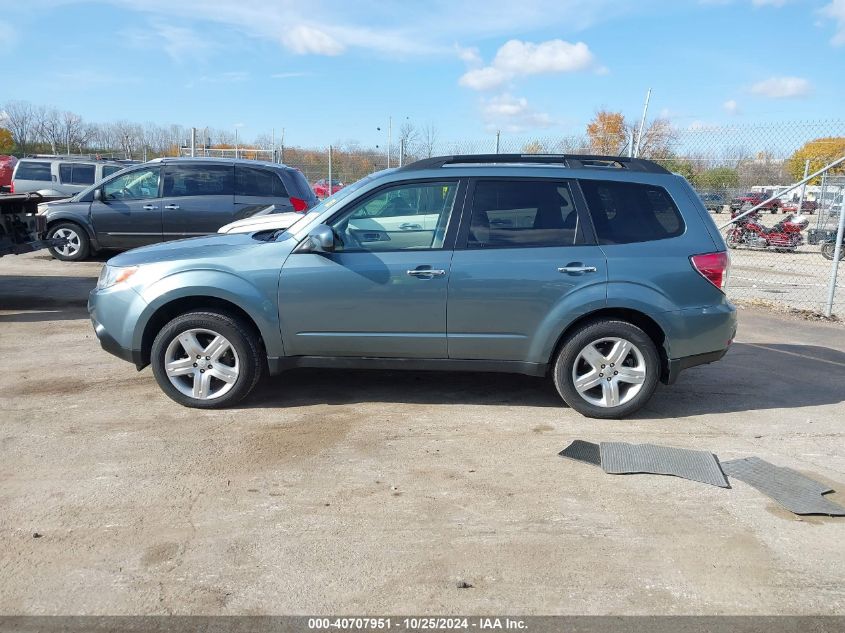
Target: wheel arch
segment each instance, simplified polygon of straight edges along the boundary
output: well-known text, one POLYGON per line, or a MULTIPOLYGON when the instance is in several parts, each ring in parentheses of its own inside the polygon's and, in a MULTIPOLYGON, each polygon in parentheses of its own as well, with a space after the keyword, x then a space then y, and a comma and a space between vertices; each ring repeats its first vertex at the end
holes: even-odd
POLYGON ((56 215, 50 215, 46 220, 46 231, 50 231, 53 226, 62 223, 72 223, 84 230, 92 246, 96 249, 97 245, 96 237, 93 228, 89 222, 75 214, 60 214, 56 215))
POLYGON ((218 297, 210 296, 182 296, 171 300, 157 307, 145 323, 141 339, 141 368, 150 363, 152 345, 156 336, 167 323, 178 316, 191 312, 198 312, 209 311, 220 312, 236 318, 243 322, 256 336, 266 359, 266 345, 261 330, 251 315, 232 301, 218 297))
POLYGON ((664 328, 651 316, 641 311, 635 309, 618 307, 606 307, 592 311, 580 316, 565 327, 558 337, 553 348, 549 360, 548 367, 553 367, 554 360, 567 339, 574 331, 587 323, 598 320, 613 319, 629 322, 643 330, 655 344, 660 359, 661 369, 660 377, 662 381, 668 380, 669 370, 668 355, 665 348, 666 336, 664 328))

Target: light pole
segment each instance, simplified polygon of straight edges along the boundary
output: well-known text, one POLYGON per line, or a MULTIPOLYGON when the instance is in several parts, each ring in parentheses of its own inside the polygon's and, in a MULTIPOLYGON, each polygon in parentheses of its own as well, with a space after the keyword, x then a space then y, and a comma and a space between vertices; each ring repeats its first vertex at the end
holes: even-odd
MULTIPOLYGON (((387 154, 387 168, 390 168, 391 159, 392 139, 392 116, 388 116, 388 128, 387 133, 388 137, 387 154)), ((377 131, 381 131, 381 127, 376 127, 377 131)))

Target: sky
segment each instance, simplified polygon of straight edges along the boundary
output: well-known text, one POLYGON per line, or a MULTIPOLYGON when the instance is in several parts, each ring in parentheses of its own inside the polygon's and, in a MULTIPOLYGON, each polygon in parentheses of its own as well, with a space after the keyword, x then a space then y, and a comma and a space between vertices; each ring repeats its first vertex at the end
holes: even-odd
POLYGON ((403 122, 436 126, 440 140, 486 139, 495 134, 546 137, 583 133, 586 122, 600 109, 620 110, 633 121, 640 117, 646 90, 651 88, 650 117, 667 117, 678 127, 841 118, 845 101, 845 0, 130 0, 0 0, 0 101, 21 100, 71 110, 94 122, 123 120, 238 130, 244 139, 284 128, 286 144, 308 146, 353 142, 369 145, 385 143, 389 117, 396 131, 403 122))

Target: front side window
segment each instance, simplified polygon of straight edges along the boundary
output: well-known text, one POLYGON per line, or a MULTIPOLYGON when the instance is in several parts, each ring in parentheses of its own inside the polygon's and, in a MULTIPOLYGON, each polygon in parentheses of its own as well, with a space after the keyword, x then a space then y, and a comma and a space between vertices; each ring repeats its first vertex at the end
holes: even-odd
POLYGON ((244 196, 267 197, 289 197, 286 189, 279 176, 270 170, 248 167, 237 165, 235 169, 235 195, 244 196))
POLYGON ((212 195, 233 195, 233 167, 224 165, 183 164, 166 165, 164 169, 163 197, 207 196, 212 195))
POLYGON ((467 249, 571 246, 581 242, 578 216, 568 184, 560 181, 522 180, 482 180, 477 183, 474 191, 467 249))
POLYGON ((86 185, 95 183, 95 165, 89 164, 83 164, 63 163, 59 165, 61 183, 66 184, 86 185))
POLYGON ((51 166, 49 162, 21 161, 18 165, 15 175, 15 179, 37 181, 51 181, 51 166))
POLYGON ((104 200, 134 200, 154 198, 158 198, 159 187, 160 167, 135 170, 117 177, 102 186, 102 196, 104 200))
POLYGON ((330 224, 342 243, 341 251, 387 251, 442 248, 449 221, 452 215, 458 186, 458 182, 439 182, 405 184, 385 189, 353 207, 330 224))
POLYGON ((635 183, 597 180, 582 180, 580 184, 587 202, 598 240, 600 244, 623 244, 665 239, 683 235, 685 228, 684 221, 677 207, 666 190, 658 186, 635 183))

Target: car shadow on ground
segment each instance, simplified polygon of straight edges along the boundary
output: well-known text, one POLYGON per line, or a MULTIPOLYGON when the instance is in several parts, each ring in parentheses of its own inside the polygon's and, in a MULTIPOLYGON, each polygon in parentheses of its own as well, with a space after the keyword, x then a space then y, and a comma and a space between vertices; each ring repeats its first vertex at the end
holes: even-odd
MULTIPOLYGON (((638 419, 654 419, 681 418, 698 415, 772 409, 785 409, 836 404, 845 400, 845 353, 817 346, 777 344, 750 344, 736 343, 722 360, 714 364, 692 368, 683 373, 675 385, 659 387, 649 404, 631 418, 638 419)), ((245 408, 283 408, 327 404, 339 405, 374 402, 420 404, 462 404, 555 407, 566 408, 549 379, 507 374, 474 373, 299 369, 266 379, 251 397, 241 405, 245 408)))
POLYGON ((96 275, 89 275, 75 276, 44 276, 0 275, 0 311, 14 311, 14 314, 0 314, 0 323, 69 320, 87 318, 87 295, 96 284, 96 275))

